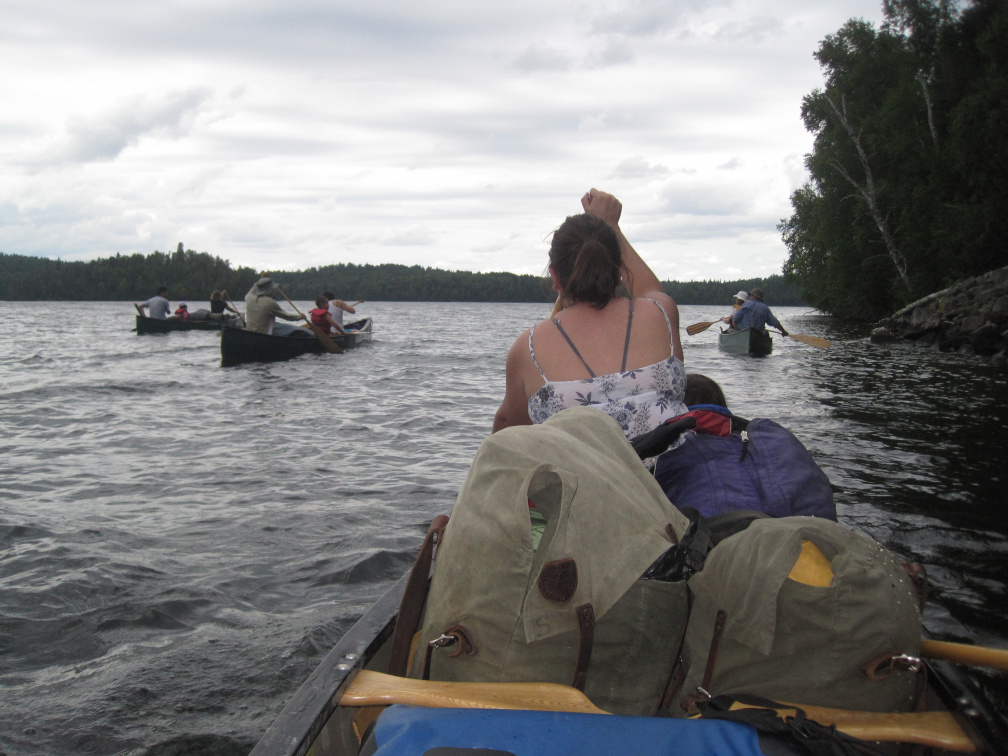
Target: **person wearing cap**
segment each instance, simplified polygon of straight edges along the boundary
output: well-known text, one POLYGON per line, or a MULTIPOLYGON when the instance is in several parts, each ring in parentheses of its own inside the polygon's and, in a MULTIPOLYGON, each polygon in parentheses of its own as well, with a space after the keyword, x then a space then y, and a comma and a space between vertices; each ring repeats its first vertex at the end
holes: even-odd
POLYGON ((754 288, 749 294, 749 298, 731 318, 731 327, 740 330, 751 328, 764 331, 767 323, 779 330, 785 337, 789 334, 769 308, 763 301, 763 292, 761 288, 754 288))
POLYGON ((188 307, 186 302, 180 302, 178 307, 173 314, 177 318, 184 320, 190 320, 190 314, 188 311, 188 307))
POLYGON ((744 303, 748 300, 749 296, 748 292, 741 290, 735 295, 732 313, 720 319, 723 323, 730 324, 732 318, 744 303))
POLYGON ((144 302, 134 303, 135 308, 143 314, 143 310, 149 307, 149 317, 153 319, 165 320, 170 312, 170 304, 166 296, 168 293, 168 287, 164 286, 160 286, 157 290, 157 294, 144 302))
POLYGON ((263 275, 252 287, 246 295, 245 299, 246 307, 246 329, 260 333, 272 334, 277 317, 291 321, 301 320, 301 316, 287 312, 280 307, 276 300, 280 291, 268 275, 263 275))

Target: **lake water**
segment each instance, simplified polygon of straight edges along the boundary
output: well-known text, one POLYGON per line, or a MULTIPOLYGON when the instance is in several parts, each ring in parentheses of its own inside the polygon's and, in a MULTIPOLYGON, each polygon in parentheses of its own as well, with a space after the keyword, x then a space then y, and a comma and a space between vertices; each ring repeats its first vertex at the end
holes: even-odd
MULTIPOLYGON (((136 336, 130 303, 2 303, 0 307, 0 754, 245 754, 338 637, 410 566, 432 515, 448 512, 503 393, 505 352, 519 332, 548 314, 549 305, 366 302, 358 311, 375 319, 374 342, 341 355, 308 356, 286 363, 219 368, 219 335, 211 331, 136 336)), ((872 534, 897 553, 925 563, 932 588, 926 623, 939 637, 1003 646, 1008 559, 1003 432, 1008 410, 1005 363, 902 345, 873 346, 864 330, 794 308, 773 308, 790 331, 833 339, 828 351, 777 336, 769 358, 729 357, 717 351, 716 327, 690 338, 684 326, 720 317, 728 308, 683 306, 680 313, 687 370, 707 374, 723 385, 732 411, 744 417, 770 417, 789 427, 807 446, 833 482, 840 520, 872 534)), ((982 682, 999 700, 1008 701, 1004 678, 985 674, 982 682)))

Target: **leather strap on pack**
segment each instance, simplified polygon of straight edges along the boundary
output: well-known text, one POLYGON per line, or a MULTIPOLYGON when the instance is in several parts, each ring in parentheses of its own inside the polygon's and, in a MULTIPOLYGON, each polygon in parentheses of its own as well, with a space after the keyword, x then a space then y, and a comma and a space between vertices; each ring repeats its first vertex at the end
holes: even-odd
POLYGON ((700 688, 697 692, 686 695, 680 702, 681 708, 689 714, 694 715, 699 711, 698 704, 710 699, 710 689, 714 672, 720 640, 723 633, 727 617, 726 611, 722 609, 717 612, 706 665, 700 688))
POLYGON ((674 660, 661 697, 655 710, 654 716, 664 711, 669 711, 685 680, 686 670, 683 658, 683 651, 687 629, 692 611, 693 603, 692 595, 687 591, 686 599, 687 603, 686 620, 683 624, 674 660))
POLYGON ((429 680, 432 655, 433 649, 458 644, 458 648, 448 655, 453 658, 457 657, 464 653, 471 656, 478 652, 467 629, 461 625, 453 625, 445 630, 439 637, 432 640, 426 645, 424 653, 422 679, 429 680))
POLYGON ((400 604, 393 635, 391 655, 389 665, 389 673, 398 676, 406 676, 408 669, 409 652, 413 637, 419 627, 421 616, 427 593, 431 566, 435 556, 435 548, 442 540, 444 531, 449 519, 447 515, 438 515, 432 521, 409 577, 400 604))
POLYGON ((590 664, 593 643, 594 639, 595 619, 593 608, 591 604, 585 604, 577 608, 579 643, 578 652, 572 686, 583 692, 590 664))

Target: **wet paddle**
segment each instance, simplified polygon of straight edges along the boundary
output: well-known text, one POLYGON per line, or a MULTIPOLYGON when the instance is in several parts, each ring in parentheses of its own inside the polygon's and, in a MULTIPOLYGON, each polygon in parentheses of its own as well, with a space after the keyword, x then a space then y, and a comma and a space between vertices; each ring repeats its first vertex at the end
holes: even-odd
POLYGON ((331 353, 343 353, 343 348, 336 343, 307 317, 302 313, 298 309, 285 293, 277 287, 275 287, 288 302, 298 315, 303 318, 327 351, 331 353))
MULTIPOLYGON (((346 689, 338 703, 342 706, 366 706, 403 704, 428 707, 510 709, 606 714, 575 688, 553 683, 485 683, 430 681, 399 677, 363 669, 346 689)), ((972 752, 976 749, 950 712, 879 713, 854 711, 816 706, 801 706, 809 718, 824 725, 835 725, 837 729, 850 735, 872 741, 916 743, 940 747, 950 751, 972 752)), ((785 711, 793 705, 782 705, 785 711)))
POLYGON ((828 339, 811 336, 803 334, 795 334, 789 333, 785 335, 787 337, 814 347, 822 349, 828 349, 832 343, 828 339))

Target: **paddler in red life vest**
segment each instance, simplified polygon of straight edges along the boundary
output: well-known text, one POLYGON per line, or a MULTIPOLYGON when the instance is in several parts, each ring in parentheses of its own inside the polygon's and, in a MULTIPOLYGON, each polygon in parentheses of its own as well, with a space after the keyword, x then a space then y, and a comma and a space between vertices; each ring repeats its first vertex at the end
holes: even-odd
POLYGON ((329 301, 326 296, 320 295, 315 299, 316 308, 309 311, 312 323, 319 328, 325 333, 345 333, 345 331, 333 318, 329 312, 329 301))
POLYGON ((181 302, 178 307, 173 313, 175 317, 184 320, 190 320, 190 315, 188 311, 187 303, 181 302))

